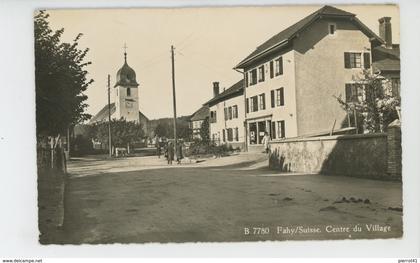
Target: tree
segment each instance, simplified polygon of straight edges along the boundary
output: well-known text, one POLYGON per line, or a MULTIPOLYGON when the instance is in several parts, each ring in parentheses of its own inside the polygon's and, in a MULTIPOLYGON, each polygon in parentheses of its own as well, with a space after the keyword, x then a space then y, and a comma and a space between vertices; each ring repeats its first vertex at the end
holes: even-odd
POLYGON ((155 128, 154 133, 159 137, 168 137, 168 133, 169 129, 168 125, 164 125, 167 123, 159 123, 155 128))
POLYGON ((201 125, 200 132, 200 134, 201 140, 205 142, 209 142, 210 140, 209 122, 209 119, 207 118, 206 117, 201 125))
POLYGON ((398 114, 396 108, 400 106, 400 97, 393 94, 391 81, 384 78, 377 74, 372 74, 369 70, 364 70, 361 76, 357 77, 354 86, 356 93, 353 98, 343 99, 340 95, 337 99, 341 106, 348 112, 356 112, 356 116, 360 116, 362 118, 363 130, 371 133, 382 132, 386 131, 389 124, 398 117, 398 114))
POLYGON ((87 96, 84 93, 93 80, 87 78, 88 72, 84 69, 92 62, 85 62, 85 57, 89 49, 80 50, 77 46, 82 34, 78 34, 71 43, 61 42, 60 38, 64 32, 64 28, 54 31, 50 28, 48 20, 49 15, 44 11, 40 11, 35 15, 34 20, 35 48, 35 74, 36 96, 36 113, 37 135, 42 136, 56 136, 64 132, 67 128, 90 118, 91 116, 85 113, 87 96))
MULTIPOLYGON (((133 143, 138 142, 144 137, 144 132, 142 128, 141 124, 134 122, 127 121, 123 119, 117 120, 111 120, 111 133, 112 145, 116 147, 126 147, 133 143)), ((94 138, 102 143, 107 144, 108 140, 108 122, 102 122, 100 123, 94 124, 94 138)))

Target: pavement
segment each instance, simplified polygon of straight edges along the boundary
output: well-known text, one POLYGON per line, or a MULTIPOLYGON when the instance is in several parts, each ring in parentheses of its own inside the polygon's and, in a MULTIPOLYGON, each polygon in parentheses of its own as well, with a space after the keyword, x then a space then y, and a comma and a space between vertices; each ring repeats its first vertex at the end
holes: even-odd
POLYGON ((69 176, 67 182, 65 196, 65 215, 63 227, 56 231, 52 231, 44 237, 43 243, 63 244, 100 243, 193 242, 216 242, 286 240, 304 240, 398 238, 402 236, 402 191, 401 183, 347 177, 312 174, 284 173, 268 169, 268 159, 265 154, 253 153, 242 153, 228 157, 201 159, 197 163, 187 160, 180 164, 167 165, 165 161, 154 156, 107 159, 102 156, 93 156, 72 160, 68 166, 69 176))

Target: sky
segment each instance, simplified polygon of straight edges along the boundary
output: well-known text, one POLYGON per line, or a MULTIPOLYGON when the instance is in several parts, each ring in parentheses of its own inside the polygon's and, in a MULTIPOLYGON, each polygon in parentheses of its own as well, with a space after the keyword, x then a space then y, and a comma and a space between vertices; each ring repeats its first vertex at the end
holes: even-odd
MULTIPOLYGON (((107 104, 107 75, 111 74, 111 87, 115 84, 116 73, 124 61, 124 44, 127 45, 128 63, 136 72, 139 89, 139 109, 150 119, 173 116, 171 67, 170 49, 173 44, 175 48, 175 63, 177 116, 189 115, 193 113, 212 97, 212 82, 219 81, 221 89, 229 87, 242 78, 242 74, 234 70, 234 66, 266 40, 323 6, 315 5, 295 6, 234 7, 169 8, 103 9, 72 9, 48 10, 50 26, 54 29, 64 28, 63 41, 72 41, 78 33, 83 33, 80 43, 80 48, 90 48, 86 60, 93 63, 86 68, 94 82, 85 93, 88 97, 88 105, 87 112, 94 115, 107 104)), ((399 43, 400 24, 398 7, 393 5, 336 5, 336 7, 355 14, 366 25, 378 35, 378 18, 385 16, 391 17, 393 43, 399 43)))

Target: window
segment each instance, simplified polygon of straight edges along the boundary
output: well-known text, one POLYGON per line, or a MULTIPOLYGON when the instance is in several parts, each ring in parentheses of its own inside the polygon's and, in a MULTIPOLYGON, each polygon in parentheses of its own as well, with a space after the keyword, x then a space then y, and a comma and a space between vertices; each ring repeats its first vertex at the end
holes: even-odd
POLYGON ((273 78, 274 76, 274 62, 272 61, 270 61, 270 78, 273 78))
POLYGON ((264 94, 260 94, 259 97, 259 109, 261 110, 265 110, 265 94, 263 93, 264 94))
POLYGON ((233 116, 232 111, 232 107, 229 107, 228 110, 228 119, 231 120, 233 116))
POLYGON ((233 117, 232 115, 233 118, 238 118, 238 109, 237 105, 233 105, 235 106, 232 106, 232 113, 233 117))
POLYGON ((249 74, 250 74, 250 85, 255 85, 257 82, 257 69, 252 69, 254 70, 251 70, 249 74))
POLYGON ((246 113, 249 113, 249 98, 246 98, 246 106, 245 104, 246 108, 246 113))
POLYGON ((131 89, 129 88, 127 88, 127 95, 128 97, 131 96, 131 89))
POLYGON ((284 106, 284 88, 282 87, 283 88, 276 89, 276 106, 284 106))
POLYGON ((277 137, 280 138, 285 138, 285 121, 283 120, 281 121, 277 121, 277 137))
POLYGON ((275 124, 277 123, 273 122, 271 124, 271 135, 272 139, 275 139, 276 137, 276 126, 275 124))
POLYGON ((211 111, 210 114, 210 123, 214 123, 217 122, 216 113, 216 111, 211 111))
POLYGON ((362 67, 361 56, 362 53, 350 52, 346 52, 344 53, 345 57, 345 68, 360 68, 362 67))
POLYGON ((251 112, 255 112, 258 111, 258 96, 253 96, 255 97, 251 97, 250 110, 251 112))
POLYGON ((234 129, 230 128, 228 129, 227 130, 227 140, 229 141, 233 141, 233 130, 234 129))
POLYGON ((398 78, 393 78, 392 80, 391 78, 392 92, 392 96, 395 97, 400 97, 400 79, 398 78))
POLYGON ((284 74, 283 73, 283 60, 281 56, 280 58, 276 59, 275 62, 275 74, 276 76, 284 74))
POLYGON ((334 35, 336 31, 336 24, 330 24, 328 25, 329 29, 329 33, 330 35, 334 35))
POLYGON ((258 76, 259 76, 258 80, 259 82, 263 82, 265 78, 264 73, 264 65, 263 65, 259 67, 258 70, 258 76))
POLYGON ((239 132, 237 126, 235 129, 235 141, 239 141, 239 132))
POLYGON ((355 84, 353 83, 347 83, 345 86, 345 92, 346 102, 351 102, 355 103, 359 102, 363 100, 363 89, 355 84))

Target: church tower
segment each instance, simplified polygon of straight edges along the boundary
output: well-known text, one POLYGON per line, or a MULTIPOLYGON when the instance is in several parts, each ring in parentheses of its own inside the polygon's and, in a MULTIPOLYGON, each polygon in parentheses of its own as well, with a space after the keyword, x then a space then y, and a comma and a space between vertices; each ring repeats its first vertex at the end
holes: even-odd
POLYGON ((116 78, 116 82, 114 86, 115 92, 115 106, 116 110, 114 115, 117 120, 123 118, 127 121, 134 121, 139 123, 139 108, 138 87, 139 85, 136 80, 136 74, 134 70, 127 64, 127 54, 125 50, 124 55, 124 63, 122 67, 118 70, 116 78))

